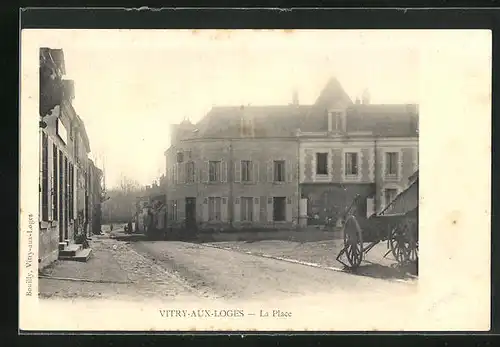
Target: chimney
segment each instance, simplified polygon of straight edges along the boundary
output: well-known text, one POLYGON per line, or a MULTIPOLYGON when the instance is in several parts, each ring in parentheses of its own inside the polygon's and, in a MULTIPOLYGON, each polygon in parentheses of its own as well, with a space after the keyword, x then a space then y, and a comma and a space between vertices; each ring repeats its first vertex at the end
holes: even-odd
POLYGON ((298 91, 295 89, 294 88, 292 99, 292 103, 294 106, 298 106, 299 104, 298 91))
POLYGON ((362 94, 362 104, 370 104, 370 94, 368 89, 365 89, 362 94))
POLYGON ((358 97, 356 97, 355 104, 357 105, 361 104, 360 98, 358 97))

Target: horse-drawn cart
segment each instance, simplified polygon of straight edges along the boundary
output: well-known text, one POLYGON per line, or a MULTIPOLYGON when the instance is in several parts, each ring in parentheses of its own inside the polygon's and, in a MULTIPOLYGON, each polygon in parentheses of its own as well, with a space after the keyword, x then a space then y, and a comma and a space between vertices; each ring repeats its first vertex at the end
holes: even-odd
POLYGON ((418 261, 418 171, 412 176, 410 186, 396 197, 381 213, 367 217, 360 212, 360 207, 364 202, 361 196, 357 196, 345 214, 343 229, 344 245, 337 257, 337 261, 349 268, 358 268, 365 256, 374 246, 381 242, 387 241, 389 249, 384 257, 391 253, 397 262, 401 265, 418 261), (341 258, 345 255, 348 264, 344 263, 341 258))

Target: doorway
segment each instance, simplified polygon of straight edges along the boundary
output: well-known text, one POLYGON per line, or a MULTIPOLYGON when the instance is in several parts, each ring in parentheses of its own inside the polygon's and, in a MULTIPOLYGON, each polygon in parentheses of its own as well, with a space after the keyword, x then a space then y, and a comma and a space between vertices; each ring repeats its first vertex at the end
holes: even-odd
POLYGON ((273 220, 276 221, 285 221, 286 219, 286 198, 284 197, 274 197, 273 200, 273 220))
POLYGON ((58 200, 58 208, 59 214, 58 212, 59 224, 59 242, 63 242, 65 240, 64 219, 65 218, 64 213, 65 213, 64 206, 64 193, 65 195, 64 189, 65 185, 64 176, 64 159, 62 151, 59 151, 59 163, 58 168, 59 178, 58 182, 59 184, 58 195, 59 193, 58 200))
POLYGON ((190 229, 195 229, 196 227, 196 198, 194 197, 187 197, 185 203, 185 209, 186 227, 190 229))

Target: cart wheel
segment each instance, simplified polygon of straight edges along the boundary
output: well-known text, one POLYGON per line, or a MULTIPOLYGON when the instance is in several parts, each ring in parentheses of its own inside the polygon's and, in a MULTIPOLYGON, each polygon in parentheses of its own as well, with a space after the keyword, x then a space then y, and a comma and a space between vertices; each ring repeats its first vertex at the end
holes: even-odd
POLYGON ((358 222, 355 217, 351 215, 347 219, 344 224, 344 247, 346 256, 348 261, 352 268, 357 268, 361 263, 363 259, 363 242, 361 229, 358 222))
POLYGON ((404 264, 410 260, 410 256, 412 252, 412 248, 411 225, 406 220, 393 228, 391 232, 390 239, 390 248, 393 255, 396 261, 400 264, 404 264))

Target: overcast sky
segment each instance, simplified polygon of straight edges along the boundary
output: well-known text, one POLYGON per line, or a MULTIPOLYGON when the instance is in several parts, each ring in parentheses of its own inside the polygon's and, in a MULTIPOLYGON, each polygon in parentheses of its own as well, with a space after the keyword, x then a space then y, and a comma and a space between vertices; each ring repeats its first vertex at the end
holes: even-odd
POLYGON ((90 140, 92 155, 101 167, 105 157, 107 187, 118 185, 122 174, 148 185, 165 171, 165 162, 163 153, 169 146, 169 124, 180 122, 185 116, 197 122, 215 105, 275 105, 291 103, 293 88, 298 89, 300 104, 312 104, 329 78, 336 77, 353 100, 365 88, 369 88, 372 103, 419 103, 421 56, 421 46, 429 43, 418 33, 383 31, 305 31, 288 33, 281 31, 203 31, 53 30, 49 42, 51 48, 64 48, 67 77, 75 81, 75 109, 85 122, 90 140))

